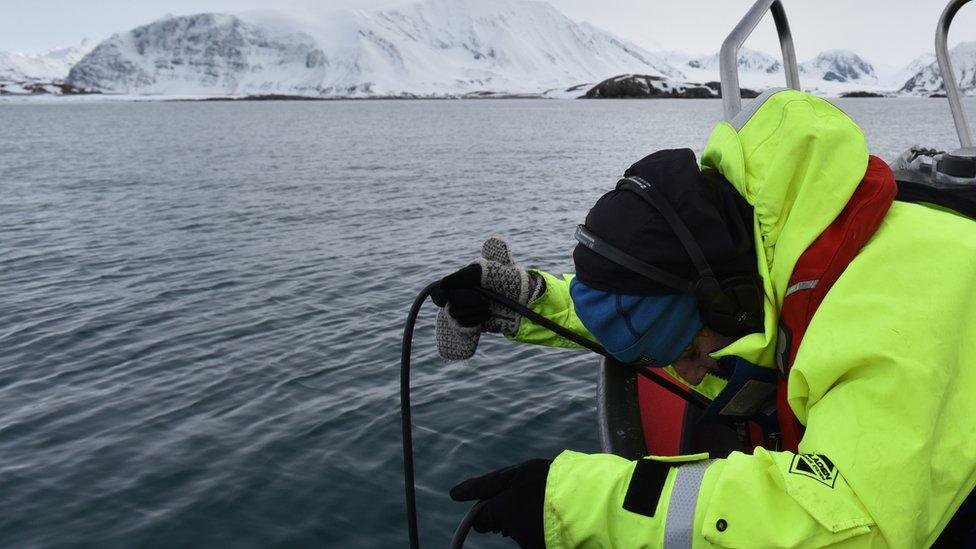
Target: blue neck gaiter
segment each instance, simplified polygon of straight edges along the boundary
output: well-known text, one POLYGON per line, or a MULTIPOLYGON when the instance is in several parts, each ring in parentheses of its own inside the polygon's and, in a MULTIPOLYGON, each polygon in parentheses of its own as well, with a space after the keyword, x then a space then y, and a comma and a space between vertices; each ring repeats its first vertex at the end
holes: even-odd
POLYGON ((703 326, 696 297, 680 294, 641 296, 612 293, 594 289, 574 278, 570 286, 570 292, 577 315, 584 325, 613 356, 622 362, 664 367, 675 361, 688 346, 703 326))

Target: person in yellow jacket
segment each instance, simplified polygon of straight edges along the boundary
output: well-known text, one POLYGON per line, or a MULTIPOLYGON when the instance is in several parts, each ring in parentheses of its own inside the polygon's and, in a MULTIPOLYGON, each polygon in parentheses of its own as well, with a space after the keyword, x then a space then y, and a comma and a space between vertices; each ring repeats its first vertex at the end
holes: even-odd
MULTIPOLYGON (((758 448, 751 454, 736 452, 721 460, 704 455, 648 457, 634 462, 611 455, 563 452, 552 461, 534 460, 466 481, 451 490, 455 500, 489 500, 475 522, 475 529, 508 534, 525 547, 803 547, 837 545, 856 547, 920 547, 933 545, 976 486, 976 237, 976 221, 930 204, 893 202, 874 233, 833 284, 811 320, 789 370, 787 403, 805 430, 796 453, 758 448)), ((587 338, 598 340, 621 360, 668 367, 706 397, 715 397, 724 387, 721 378, 709 375, 723 357, 739 357, 763 368, 775 369, 781 310, 788 294, 806 289, 789 285, 799 258, 847 206, 868 168, 868 152, 862 132, 844 113, 825 100, 789 89, 763 94, 735 120, 715 127, 701 159, 702 173, 723 177, 751 207, 754 271, 761 289, 759 325, 736 338, 715 333, 679 292, 666 307, 655 301, 649 313, 631 318, 627 337, 618 337, 605 316, 576 306, 601 291, 575 279, 517 267, 507 248, 498 241, 487 242, 483 260, 448 278, 433 298, 443 307, 438 317, 438 346, 443 356, 456 359, 471 356, 482 331, 498 331, 517 341, 568 348, 575 345, 524 319, 478 300, 467 288, 479 284, 513 297, 537 312, 587 338), (662 310, 687 317, 673 323, 662 310)), ((614 304, 629 312, 643 306, 617 290, 614 304)), ((955 531, 971 535, 971 522, 955 531)))

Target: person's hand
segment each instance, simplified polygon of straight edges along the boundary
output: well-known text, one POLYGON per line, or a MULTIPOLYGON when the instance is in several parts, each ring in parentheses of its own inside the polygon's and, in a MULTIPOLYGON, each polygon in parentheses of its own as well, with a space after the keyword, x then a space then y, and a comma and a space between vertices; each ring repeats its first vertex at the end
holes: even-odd
POLYGON ((481 282, 483 269, 479 261, 466 266, 442 279, 431 291, 431 298, 437 306, 446 309, 446 313, 460 326, 466 328, 479 327, 490 318, 489 301, 474 289, 481 287, 481 282))
POLYGON ((543 510, 547 477, 552 460, 544 459, 535 459, 505 468, 462 482, 450 490, 450 497, 456 501, 468 501, 485 500, 486 504, 476 515, 472 525, 478 533, 494 532, 513 539, 523 548, 544 548, 543 510))
POLYGON ((431 298, 441 309, 437 317, 436 336, 438 351, 443 358, 450 360, 463 360, 473 356, 477 348, 481 331, 512 334, 518 331, 520 315, 504 307, 489 301, 474 289, 479 287, 488 289, 523 304, 530 303, 545 291, 542 277, 516 265, 507 242, 497 237, 490 237, 482 246, 482 257, 473 263, 442 279, 440 283, 431 290, 431 298))

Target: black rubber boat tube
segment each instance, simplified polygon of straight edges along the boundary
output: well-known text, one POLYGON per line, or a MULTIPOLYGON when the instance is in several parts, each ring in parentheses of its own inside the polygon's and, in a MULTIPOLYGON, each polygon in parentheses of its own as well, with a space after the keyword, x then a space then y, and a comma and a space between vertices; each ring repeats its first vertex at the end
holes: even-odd
MULTIPOLYGON (((412 304, 404 329, 401 349, 400 394, 405 490, 409 540, 411 549, 419 549, 419 536, 413 452, 412 423, 410 396, 410 367, 413 335, 416 322, 420 309, 437 283, 433 283, 424 288, 418 295, 412 304)), ((488 299, 520 314, 555 333, 581 346, 607 358, 614 358, 599 345, 559 325, 521 304, 504 296, 483 288, 475 288, 479 293, 488 299)), ((694 392, 687 391, 679 385, 643 367, 615 362, 631 369, 637 374, 647 378, 672 393, 699 408, 705 408, 708 404, 708 400, 694 392)), ((451 547, 459 547, 458 543, 463 544, 472 520, 480 507, 480 501, 467 515, 455 535, 451 547)))

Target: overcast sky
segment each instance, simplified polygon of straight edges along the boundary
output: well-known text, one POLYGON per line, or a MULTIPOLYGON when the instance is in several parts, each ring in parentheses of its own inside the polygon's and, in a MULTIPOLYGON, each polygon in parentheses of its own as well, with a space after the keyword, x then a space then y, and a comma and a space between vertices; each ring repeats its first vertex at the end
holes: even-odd
MULTIPOLYGON (((0 0, 0 50, 32 52, 78 43, 85 37, 97 41, 169 14, 178 15, 211 11, 231 13, 253 9, 283 9, 296 8, 322 10, 351 8, 370 9, 404 4, 406 0, 0 0)), ((799 60, 803 61, 823 50, 841 48, 855 51, 873 63, 901 67, 923 52, 933 52, 934 28, 947 0, 783 0, 791 22, 799 60)), ((651 50, 668 49, 705 54, 717 51, 724 37, 751 4, 753 0, 615 0, 611 3, 591 0, 549 0, 551 4, 576 21, 587 21, 651 50)), ((956 20, 950 43, 976 39, 976 4, 963 8, 956 20)), ((746 46, 776 54, 779 49, 771 20, 767 17, 746 46)))

